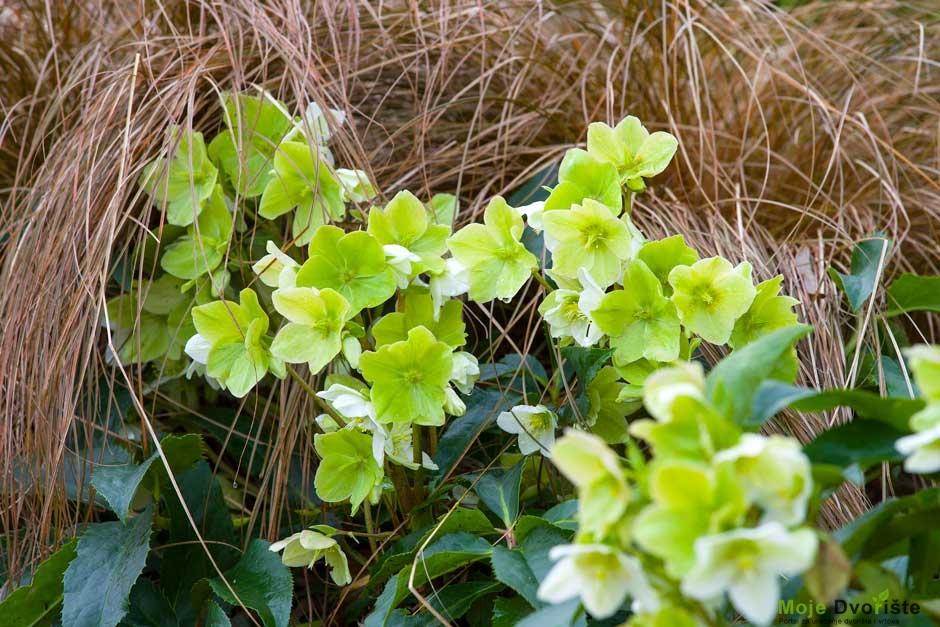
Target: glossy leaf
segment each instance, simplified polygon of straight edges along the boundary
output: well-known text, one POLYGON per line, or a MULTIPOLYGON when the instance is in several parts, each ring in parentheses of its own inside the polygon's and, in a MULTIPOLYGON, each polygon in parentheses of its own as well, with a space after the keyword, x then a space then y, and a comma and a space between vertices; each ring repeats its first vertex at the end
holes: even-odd
POLYGON ((211 579, 210 584, 213 591, 228 603, 238 604, 239 599, 246 606, 255 610, 266 627, 288 627, 293 594, 292 578, 288 568, 282 564, 278 556, 269 550, 270 543, 260 539, 254 539, 250 544, 235 566, 224 573, 226 580, 237 595, 237 599, 220 579, 211 579))

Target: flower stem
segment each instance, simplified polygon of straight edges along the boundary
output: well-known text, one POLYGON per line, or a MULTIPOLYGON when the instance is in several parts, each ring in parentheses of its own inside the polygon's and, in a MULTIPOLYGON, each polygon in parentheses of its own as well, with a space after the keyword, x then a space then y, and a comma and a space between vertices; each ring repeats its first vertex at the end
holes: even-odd
POLYGON ((365 526, 367 531, 367 539, 370 549, 374 555, 377 551, 377 545, 375 537, 376 536, 372 512, 371 504, 367 498, 363 503, 363 510, 365 526))

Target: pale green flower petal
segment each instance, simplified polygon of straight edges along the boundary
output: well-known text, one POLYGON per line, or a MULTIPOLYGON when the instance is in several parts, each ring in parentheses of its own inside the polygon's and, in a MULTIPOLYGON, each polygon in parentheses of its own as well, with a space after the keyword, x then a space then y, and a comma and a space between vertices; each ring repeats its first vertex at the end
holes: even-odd
POLYGON ((677 266, 670 272, 668 280, 674 291, 671 298, 677 309, 682 324, 708 342, 722 344, 728 342, 737 320, 747 312, 757 293, 751 279, 751 265, 745 262, 733 268, 730 262, 720 256, 701 260, 690 266, 677 266))

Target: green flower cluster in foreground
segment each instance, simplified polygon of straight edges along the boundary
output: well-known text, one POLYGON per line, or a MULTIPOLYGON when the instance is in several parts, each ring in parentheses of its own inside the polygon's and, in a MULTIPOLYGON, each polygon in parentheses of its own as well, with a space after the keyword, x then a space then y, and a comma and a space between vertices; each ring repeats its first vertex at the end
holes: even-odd
POLYGON ((804 524, 813 488, 810 464, 797 442, 786 437, 744 433, 707 401, 703 372, 696 364, 659 370, 646 381, 643 401, 652 418, 633 422, 630 432, 652 448, 652 460, 639 468, 626 468, 617 454, 596 436, 577 431, 568 432, 552 449, 554 462, 579 491, 579 530, 573 545, 556 547, 551 554, 558 562, 539 587, 539 598, 558 603, 578 595, 591 615, 601 618, 614 614, 628 597, 634 600, 632 625, 657 624, 659 612, 667 612, 678 625, 699 625, 697 617, 720 611, 724 593, 745 619, 766 626, 777 615, 780 577, 798 575, 813 565, 817 547, 816 532, 804 524), (688 598, 686 611, 678 610, 675 599, 688 598))

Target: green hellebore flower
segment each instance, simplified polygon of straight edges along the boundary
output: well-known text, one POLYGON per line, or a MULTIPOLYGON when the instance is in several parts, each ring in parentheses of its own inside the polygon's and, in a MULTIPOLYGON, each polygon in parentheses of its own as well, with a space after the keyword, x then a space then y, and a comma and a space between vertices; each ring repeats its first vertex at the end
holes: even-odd
POLYGON ((637 258, 646 264, 663 286, 666 296, 671 295, 672 289, 668 282, 668 277, 673 268, 680 266, 689 266, 699 261, 699 254, 692 248, 687 246, 682 235, 675 235, 664 239, 647 241, 642 245, 637 253, 637 258))
POLYGON ((739 522, 746 512, 746 503, 741 489, 726 468, 718 473, 704 464, 670 459, 657 454, 657 460, 652 466, 649 477, 649 491, 653 503, 644 508, 633 521, 632 532, 634 540, 646 551, 662 559, 670 576, 681 577, 695 565, 694 543, 703 535, 739 522))
MULTIPOLYGON (((184 227, 193 223, 202 211, 204 201, 211 196, 216 185, 218 171, 208 158, 202 133, 187 131, 182 133, 171 160, 157 159, 146 167, 140 176, 140 184, 151 195, 158 206, 165 203, 167 223, 184 227)), ((172 138, 180 137, 180 129, 174 126, 170 132, 172 138)))
POLYGON ((172 276, 186 280, 192 280, 217 269, 224 258, 232 228, 232 217, 223 198, 221 186, 217 185, 197 219, 187 230, 187 234, 179 238, 169 245, 163 253, 160 262, 163 269, 172 276))
POLYGON ((329 502, 339 502, 349 499, 352 508, 351 513, 355 514, 359 506, 380 483, 385 475, 373 456, 371 436, 354 429, 346 429, 331 433, 314 435, 315 448, 321 460, 316 472, 314 486, 318 496, 323 500, 329 502))
POLYGON ((242 398, 270 371, 282 379, 286 374, 283 361, 271 354, 266 334, 269 323, 268 316, 260 306, 256 294, 250 289, 243 289, 240 294, 240 303, 217 301, 193 308, 192 317, 198 334, 210 347, 206 362, 206 373, 228 389, 235 397, 242 398))
POLYGON ((342 350, 342 335, 345 324, 352 317, 350 304, 340 293, 328 288, 320 290, 307 287, 277 289, 272 296, 274 308, 290 322, 278 331, 271 346, 272 354, 287 363, 307 363, 311 373, 317 374, 342 350))
POLYGON ((338 585, 348 585, 352 580, 346 556, 335 539, 317 531, 305 529, 271 545, 268 549, 273 552, 283 551, 282 562, 287 567, 306 567, 311 570, 315 563, 323 558, 329 566, 331 578, 338 585))
POLYGON ((687 363, 679 363, 672 367, 659 369, 651 374, 644 383, 643 400, 647 410, 657 421, 664 423, 672 421, 676 414, 674 405, 678 398, 690 398, 705 401, 705 379, 703 367, 697 361, 687 363))
POLYGON ((603 537, 614 524, 618 522, 625 511, 632 497, 630 487, 627 483, 617 455, 608 447, 602 439, 594 435, 569 429, 562 438, 558 439, 550 452, 555 465, 579 490, 579 507, 578 516, 581 531, 603 537))
POLYGON ((735 447, 718 452, 714 458, 714 464, 728 464, 751 502, 757 503, 763 510, 762 522, 776 521, 788 526, 798 525, 804 521, 813 487, 810 463, 798 442, 790 438, 774 435, 768 437, 746 432, 735 447))
POLYGON ((569 210, 546 211, 542 217, 546 245, 553 255, 553 271, 569 278, 577 277, 579 268, 588 271, 602 289, 620 280, 622 263, 633 256, 639 243, 626 222, 616 217, 609 208, 591 199, 585 199, 583 205, 575 205, 569 210))
POLYGON ((441 257, 446 250, 450 227, 445 225, 432 223, 429 218, 428 211, 418 198, 408 191, 400 191, 382 210, 374 206, 369 212, 368 231, 382 246, 397 245, 418 256, 420 260, 411 271, 416 275, 426 271, 441 272, 444 268, 444 262, 441 257))
POLYGON ((344 215, 345 207, 341 185, 329 168, 305 142, 284 142, 279 145, 274 158, 274 173, 264 188, 258 208, 259 215, 267 219, 274 219, 296 208, 293 224, 293 233, 296 245, 303 245, 311 241, 319 226, 344 215))
POLYGON ((497 298, 504 299, 512 298, 521 289, 538 265, 538 260, 520 241, 524 227, 522 219, 518 212, 507 204, 503 198, 496 196, 484 210, 484 224, 469 224, 452 235, 447 241, 447 245, 454 257, 469 273, 469 297, 475 301, 485 303, 497 298))
POLYGON ((407 422, 421 425, 442 426, 445 419, 444 405, 447 399, 447 390, 452 368, 452 350, 450 346, 437 340, 431 331, 421 325, 409 331, 407 339, 382 346, 377 351, 363 353, 360 359, 360 368, 364 378, 371 384, 371 399, 376 411, 375 421, 380 424, 407 422))
POLYGON ((793 311, 793 307, 799 304, 798 300, 789 296, 779 295, 783 276, 778 276, 757 285, 755 297, 749 308, 736 322, 729 343, 731 347, 737 349, 772 331, 796 324, 798 320, 797 314, 793 311))
POLYGON ((367 232, 357 231, 346 233, 340 228, 330 225, 323 225, 317 229, 310 244, 308 260, 302 265, 296 276, 296 286, 303 287, 329 288, 337 291, 350 302, 352 315, 359 313, 362 309, 379 306, 393 296, 396 290, 394 273, 387 263, 384 251, 378 241, 367 232))
POLYGON ((553 547, 548 554, 556 562, 540 585, 537 593, 538 599, 554 604, 561 603, 580 596, 582 602, 587 610, 594 618, 601 619, 614 615, 630 596, 643 607, 654 611, 660 603, 647 578, 639 560, 604 544, 571 544, 553 547))
POLYGON ((292 121, 283 104, 266 95, 253 96, 248 94, 225 94, 223 98, 227 129, 215 137, 209 144, 208 153, 219 164, 230 180, 237 194, 249 198, 261 195, 271 178, 271 162, 278 146, 292 128, 292 121))
POLYGON ((917 345, 905 349, 904 353, 910 364, 910 370, 922 396, 928 402, 940 402, 940 346, 917 345))
POLYGON ((729 261, 720 256, 701 260, 690 266, 677 266, 670 273, 668 279, 673 289, 672 301, 675 305, 682 323, 688 330, 699 335, 705 340, 714 344, 728 343, 737 320, 748 311, 757 293, 751 279, 751 265, 745 261, 733 268, 729 261))
POLYGON ((704 397, 704 375, 700 364, 680 362, 671 367, 658 369, 645 380, 643 387, 643 401, 648 411, 656 420, 636 420, 629 426, 631 434, 650 443, 656 456, 687 460, 709 461, 715 452, 734 445, 740 439, 740 429, 717 412, 704 397))
POLYGON ((649 178, 662 172, 668 165, 675 153, 678 145, 676 138, 668 133, 660 131, 650 134, 636 117, 628 116, 614 128, 599 122, 590 124, 588 128, 587 141, 587 152, 597 160, 614 164, 621 182, 634 192, 642 192, 645 188, 644 178, 649 178))
POLYGON ((635 259, 626 266, 622 280, 623 288, 606 294, 601 301, 599 307, 592 312, 592 316, 601 330, 610 336, 610 345, 617 350, 617 359, 627 363, 643 358, 656 361, 673 361, 679 357, 681 329, 675 305, 663 295, 662 286, 656 277, 643 261, 635 259))
POLYGON ((582 205, 585 199, 591 199, 606 205, 615 216, 620 214, 623 204, 623 197, 616 167, 611 163, 597 160, 584 150, 578 149, 571 149, 566 152, 559 169, 559 183, 551 192, 544 204, 544 211, 568 209, 574 205, 582 205))
POLYGON ((681 587, 683 594, 704 601, 713 599, 724 592, 728 592, 732 604, 749 621, 761 626, 770 625, 777 614, 780 595, 779 578, 799 575, 811 567, 815 559, 818 542, 815 532, 809 529, 789 531, 780 523, 770 522, 755 528, 738 529, 700 538, 695 543, 696 564, 683 579, 681 587))
POLYGON ((372 332, 377 347, 407 339, 409 331, 415 327, 422 326, 431 331, 435 338, 455 349, 466 344, 466 328, 463 318, 463 304, 456 300, 447 301, 436 317, 432 295, 423 289, 414 287, 404 293, 404 298, 399 301, 399 310, 385 315, 373 324, 372 332))

